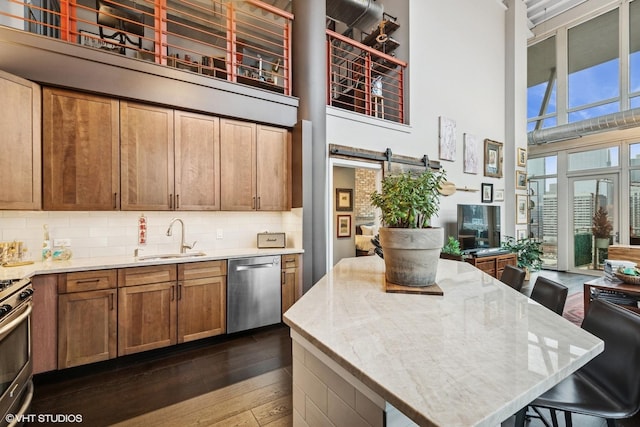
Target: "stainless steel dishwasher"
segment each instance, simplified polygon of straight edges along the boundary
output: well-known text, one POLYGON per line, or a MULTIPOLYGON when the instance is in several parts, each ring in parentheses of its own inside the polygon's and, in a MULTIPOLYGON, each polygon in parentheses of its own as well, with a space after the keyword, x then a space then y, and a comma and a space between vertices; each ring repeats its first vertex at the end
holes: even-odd
POLYGON ((245 258, 229 259, 227 277, 227 333, 237 332, 281 322, 281 255, 245 258))

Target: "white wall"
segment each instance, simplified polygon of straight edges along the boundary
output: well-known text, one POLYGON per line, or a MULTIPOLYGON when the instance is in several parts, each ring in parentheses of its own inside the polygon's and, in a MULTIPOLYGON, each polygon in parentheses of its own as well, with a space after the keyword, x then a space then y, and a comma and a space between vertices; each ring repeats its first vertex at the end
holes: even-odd
MULTIPOLYGON (((494 183, 494 189, 505 188, 503 179, 484 177, 481 171, 478 175, 463 173, 463 133, 472 133, 482 142, 485 138, 505 142, 505 6, 495 0, 409 0, 410 52, 408 73, 411 86, 409 110, 411 121, 407 126, 385 122, 378 126, 382 121, 327 107, 327 144, 338 144, 380 151, 390 148, 394 154, 422 157, 425 153, 431 159, 439 159, 438 132, 438 118, 442 116, 455 120, 457 126, 456 161, 441 160, 448 178, 459 187, 480 188, 481 182, 494 183)), ((480 203, 480 192, 458 192, 443 199, 439 218, 433 221, 436 226, 456 221, 456 206, 460 203, 480 203)), ((479 147, 481 160, 483 147, 479 147)), ((514 167, 512 162, 504 167, 514 167)))
POLYGON ((263 231, 287 233, 287 247, 302 248, 302 214, 301 209, 295 209, 290 212, 143 212, 147 218, 148 238, 146 245, 137 246, 137 224, 141 212, 73 212, 17 211, 0 211, 0 241, 22 240, 29 250, 28 259, 39 260, 43 237, 43 225, 48 224, 51 239, 70 238, 74 258, 113 256, 132 256, 135 248, 139 247, 143 249, 143 254, 152 254, 178 252, 180 239, 180 224, 174 224, 172 236, 167 238, 166 233, 170 221, 174 216, 183 219, 185 226, 185 239, 189 245, 195 240, 198 240, 194 250, 209 251, 219 249, 256 248, 256 234, 263 231), (222 229, 224 239, 216 239, 217 229, 222 229))

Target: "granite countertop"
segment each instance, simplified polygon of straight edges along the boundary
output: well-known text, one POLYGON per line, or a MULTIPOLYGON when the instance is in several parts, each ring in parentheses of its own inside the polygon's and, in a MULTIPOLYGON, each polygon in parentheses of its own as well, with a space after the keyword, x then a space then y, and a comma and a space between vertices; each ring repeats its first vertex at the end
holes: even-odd
POLYGON ((385 293, 384 288, 384 263, 378 256, 343 259, 283 315, 285 323, 396 408, 420 425, 447 426, 496 426, 603 350, 603 341, 465 262, 440 260, 437 281, 444 292, 444 296, 385 293))
MULTIPOLYGON (((242 249, 222 249, 211 251, 206 251, 206 255, 181 258, 138 260, 132 255, 128 256, 98 257, 90 258, 74 258, 64 261, 37 262, 28 265, 13 267, 0 267, 0 280, 19 279, 41 274, 48 274, 105 269, 133 267, 206 261, 269 255, 278 255, 303 253, 303 249, 283 248, 269 249, 246 248, 242 249)), ((141 253, 140 256, 150 256, 155 254, 149 253, 141 253)), ((188 251, 196 254, 198 251, 188 251)))

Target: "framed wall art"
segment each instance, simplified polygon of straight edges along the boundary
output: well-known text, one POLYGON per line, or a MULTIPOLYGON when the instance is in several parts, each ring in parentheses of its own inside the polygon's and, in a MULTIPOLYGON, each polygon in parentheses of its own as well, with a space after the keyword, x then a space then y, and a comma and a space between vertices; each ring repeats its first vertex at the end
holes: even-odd
POLYGON ((527 166, 526 165, 527 155, 527 150, 524 148, 518 148, 517 151, 517 165, 523 167, 527 166))
POLYGON ((336 199, 335 203, 336 207, 336 211, 353 211, 353 190, 351 189, 340 188, 336 188, 336 199))
POLYGON ((518 170, 516 170, 516 189, 526 189, 527 183, 527 181, 526 172, 518 170))
POLYGON ((351 215, 337 215, 337 238, 351 237, 351 215))
POLYGON ((481 201, 484 203, 489 203, 493 202, 493 184, 486 183, 482 183, 481 186, 481 201))
POLYGON ((485 139, 484 168, 484 175, 488 177, 493 177, 502 178, 502 149, 503 143, 495 141, 489 139, 485 139))
POLYGON ((516 230, 517 234, 517 240, 521 240, 526 238, 527 234, 527 230, 525 229, 518 229, 516 230))
POLYGON ((528 199, 527 195, 517 194, 516 197, 516 224, 527 224, 528 220, 528 203, 527 199, 528 199))
POLYGON ((456 121, 440 116, 439 121, 440 126, 439 143, 440 159, 444 160, 455 161, 456 151, 456 121))
POLYGON ((478 141, 477 137, 468 133, 464 133, 464 143, 463 152, 464 156, 463 173, 478 174, 479 170, 478 149, 478 141))
POLYGON ((495 190, 494 191, 494 201, 504 201, 504 189, 497 189, 495 190))

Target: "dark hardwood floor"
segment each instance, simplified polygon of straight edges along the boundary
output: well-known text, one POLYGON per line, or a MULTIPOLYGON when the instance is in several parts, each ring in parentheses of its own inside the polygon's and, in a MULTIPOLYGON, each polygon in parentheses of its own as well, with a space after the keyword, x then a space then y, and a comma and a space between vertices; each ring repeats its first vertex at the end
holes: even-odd
MULTIPOLYGON (((291 342, 288 328, 283 324, 247 332, 195 342, 133 355, 91 365, 34 376, 35 392, 30 414, 82 414, 82 425, 94 427, 107 426, 180 402, 202 395, 268 372, 291 365, 291 342)), ((42 426, 41 422, 33 425, 42 426)))

